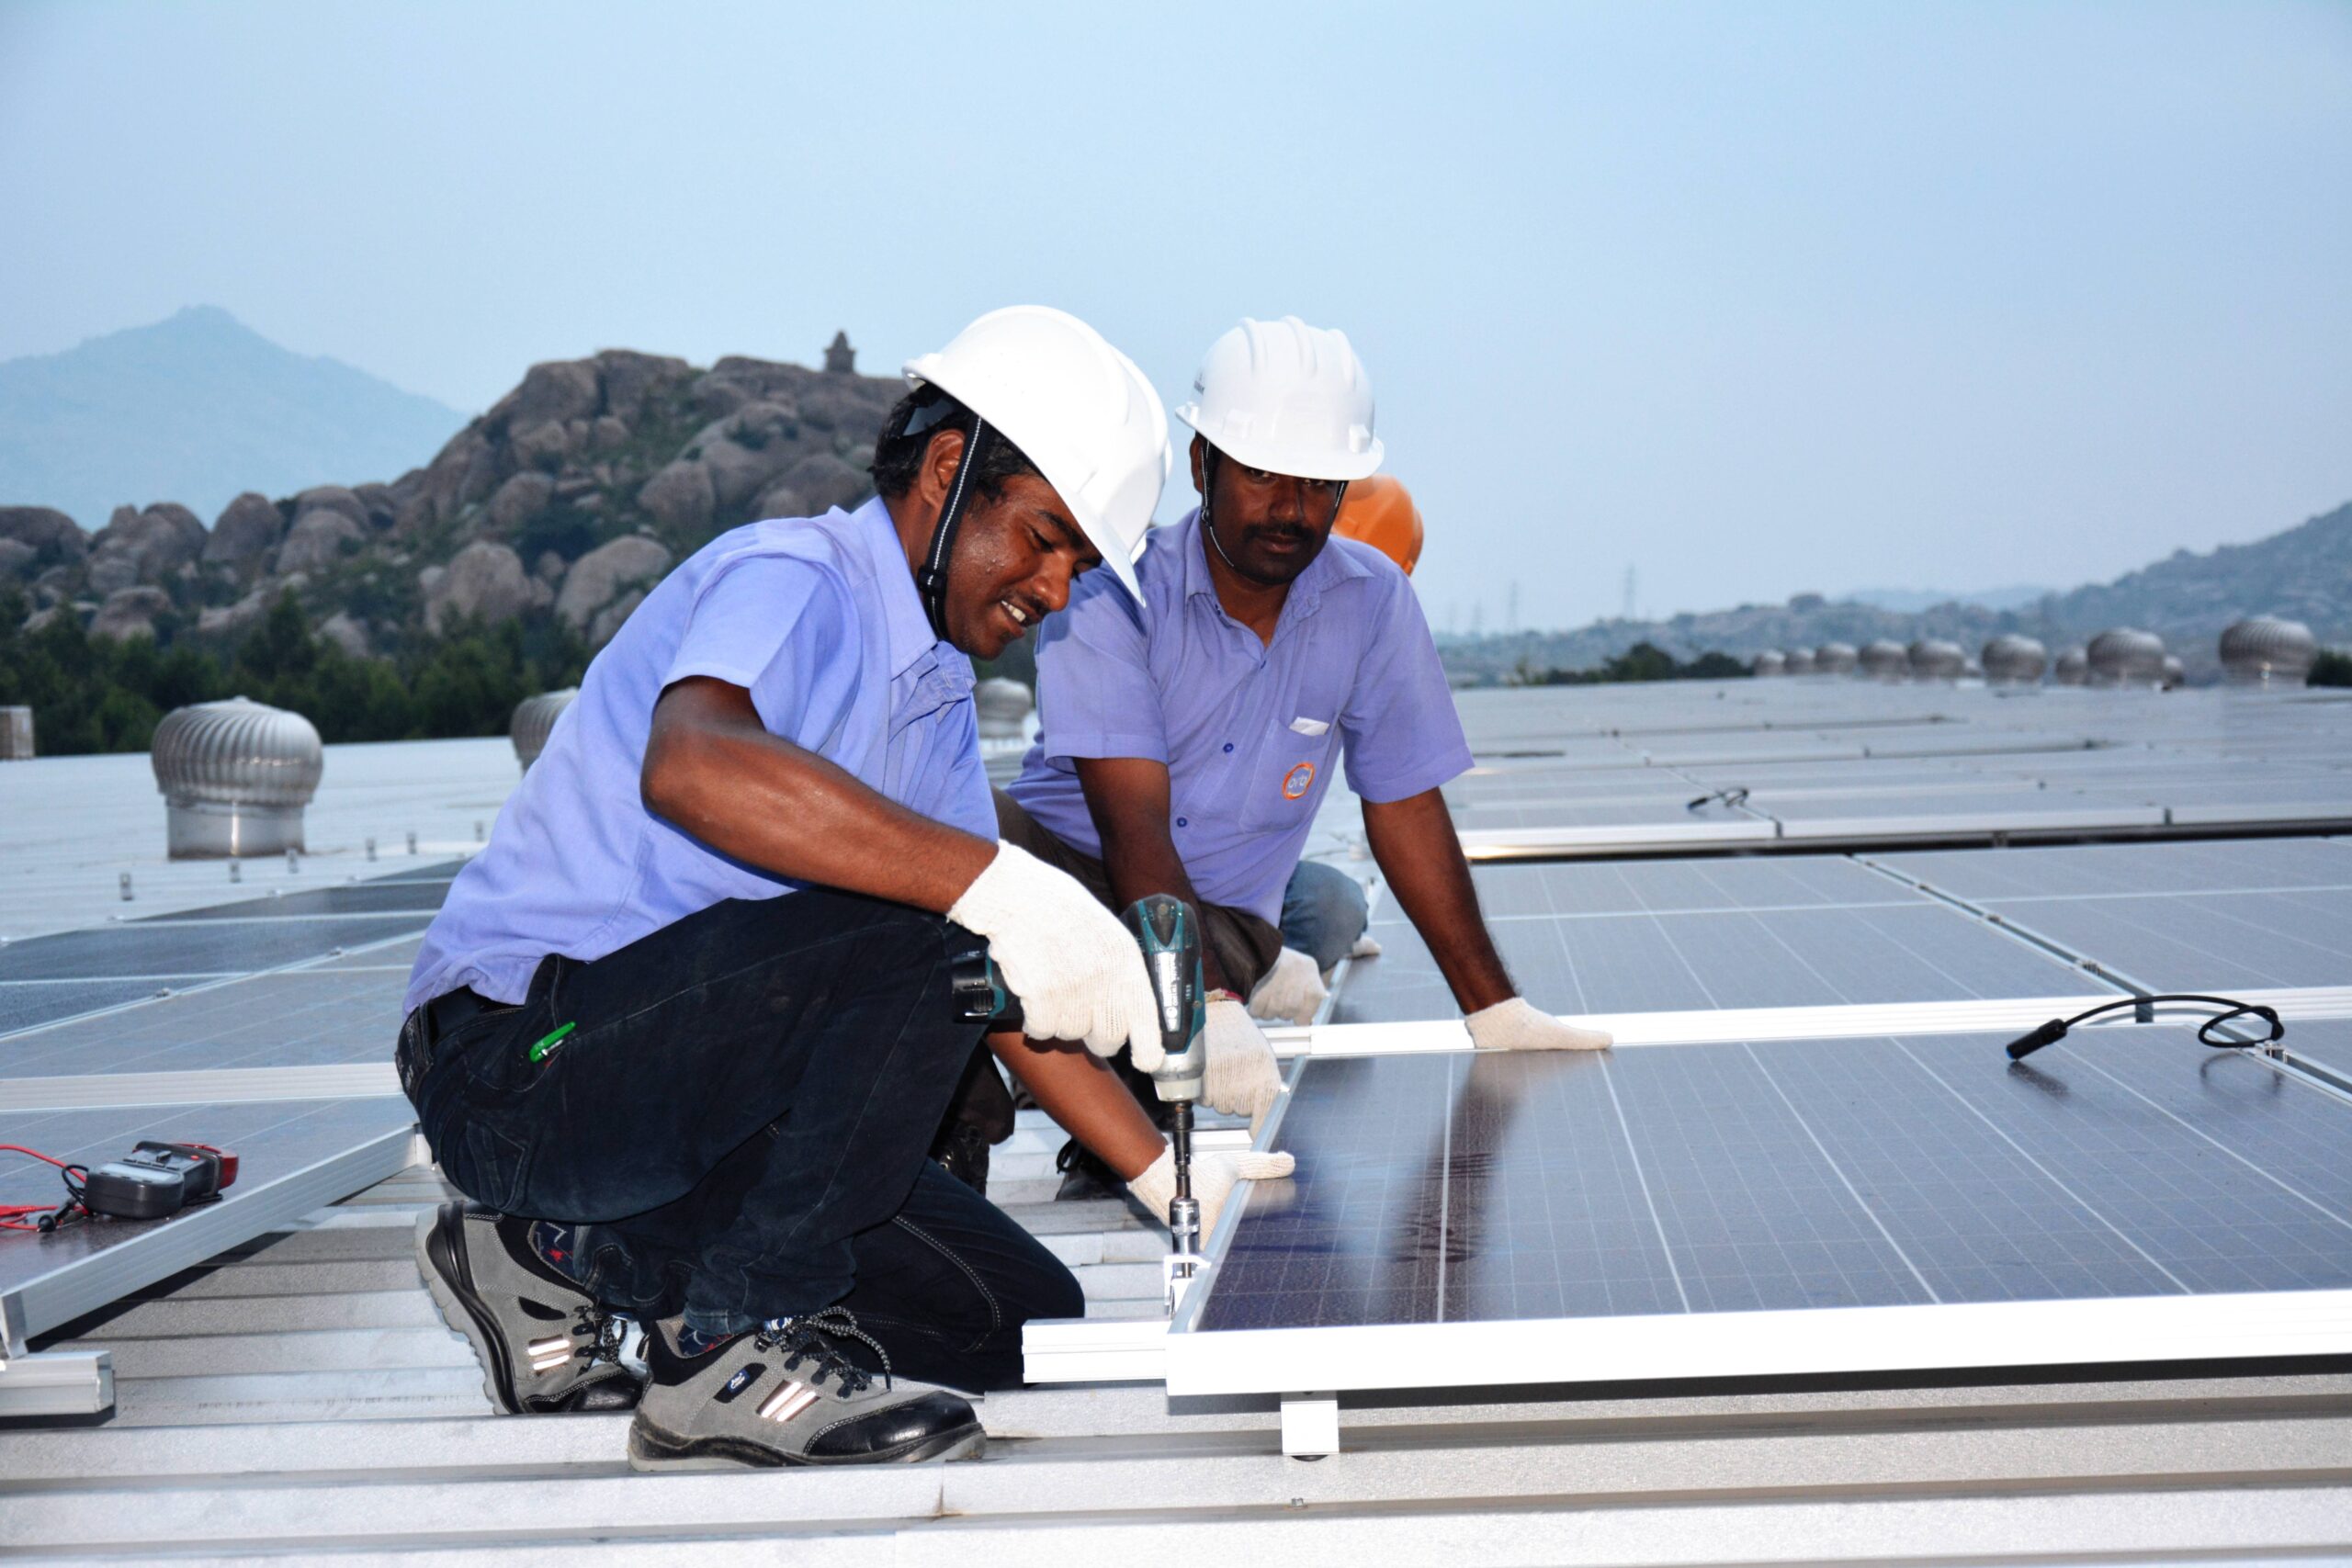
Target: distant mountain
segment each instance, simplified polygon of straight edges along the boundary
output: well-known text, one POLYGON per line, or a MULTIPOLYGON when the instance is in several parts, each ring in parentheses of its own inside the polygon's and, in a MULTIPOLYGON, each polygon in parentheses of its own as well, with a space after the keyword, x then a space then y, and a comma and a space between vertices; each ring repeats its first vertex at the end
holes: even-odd
POLYGON ((1784 604, 1754 604, 1657 621, 1608 620, 1572 631, 1444 640, 1445 662, 1457 682, 1509 681, 1521 669, 1590 670, 1645 640, 1685 660, 1712 650, 1749 658, 1766 649, 1812 648, 1829 640, 1951 638, 1973 653, 1992 635, 2015 630, 2038 637, 2055 654, 2111 626, 2132 626, 2156 633, 2181 660, 2192 682, 2218 674, 2218 634, 2237 618, 2271 614, 2306 622, 2324 645, 2352 645, 2352 502, 2265 539, 2196 555, 2186 550, 2110 582, 2046 595, 2008 609, 1946 600, 1910 611, 1802 593, 1784 604))
POLYGON ((2055 591, 2046 587, 2021 585, 1967 592, 1955 592, 1940 590, 1861 589, 1840 595, 1845 600, 1900 613, 1916 614, 1946 604, 1958 604, 1998 611, 2024 608, 2055 591))
POLYGON ((467 422, 466 414, 329 358, 300 356, 268 341, 218 308, 187 308, 163 322, 96 337, 63 353, 0 362, 0 504, 34 504, 62 510, 91 529, 106 522, 115 506, 172 500, 209 520, 240 491, 288 494, 325 482, 395 475, 424 462, 467 422))

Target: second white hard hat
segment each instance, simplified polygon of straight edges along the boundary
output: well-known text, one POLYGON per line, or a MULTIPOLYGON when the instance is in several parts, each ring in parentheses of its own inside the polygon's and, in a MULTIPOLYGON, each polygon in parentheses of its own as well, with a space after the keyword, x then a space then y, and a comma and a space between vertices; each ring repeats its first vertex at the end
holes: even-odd
POLYGON ((910 383, 936 385, 985 420, 1025 455, 1057 493, 1119 582, 1141 603, 1132 561, 1141 548, 1172 460, 1163 403, 1138 367, 1091 327, 1066 312, 1044 306, 1013 306, 992 310, 972 321, 943 349, 908 361, 902 368, 910 383))
POLYGON ((1374 404, 1369 376, 1342 332, 1312 327, 1292 315, 1274 322, 1246 319, 1212 344, 1194 383, 1194 398, 1177 409, 1177 416, 1233 460, 1270 472, 1303 478, 1343 481, 1364 479, 1378 469, 1385 449, 1374 433, 1374 404))

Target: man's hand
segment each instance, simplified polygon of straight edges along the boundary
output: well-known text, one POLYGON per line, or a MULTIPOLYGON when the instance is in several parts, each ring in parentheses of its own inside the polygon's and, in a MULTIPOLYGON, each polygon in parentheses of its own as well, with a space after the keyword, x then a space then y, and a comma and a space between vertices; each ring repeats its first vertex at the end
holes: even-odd
POLYGON ((1130 1044, 1136 1066, 1148 1074, 1162 1063, 1157 1003, 1134 935, 1077 881, 1010 843, 1000 843, 995 857, 946 911, 948 919, 989 940, 989 951, 1009 988, 1022 1000, 1025 1032, 1035 1039, 1079 1040, 1099 1056, 1130 1044))
POLYGON ((1205 1102, 1219 1112, 1249 1116, 1254 1132, 1283 1089, 1279 1068, 1269 1042, 1239 1001, 1221 997, 1207 1003, 1204 1031, 1206 1063, 1204 1095, 1205 1102))
POLYGON ((1300 1025, 1308 1024, 1329 994, 1312 955, 1285 946, 1249 998, 1248 1010, 1251 1017, 1269 1021, 1283 1021, 1300 1025))
POLYGON ((1476 1047, 1482 1050, 1597 1050, 1611 1047, 1613 1039, 1608 1032, 1573 1026, 1533 1007, 1522 998, 1515 997, 1468 1015, 1464 1021, 1476 1047))
MULTIPOLYGON (((1201 1207, 1201 1241, 1204 1246, 1214 1234, 1221 1211, 1239 1181, 1285 1178, 1294 1173, 1295 1161, 1288 1152, 1248 1151, 1195 1153, 1191 1163, 1192 1190, 1201 1207)), ((1166 1151, 1147 1169, 1128 1182, 1128 1188, 1159 1223, 1166 1224, 1170 1204, 1176 1192, 1172 1149, 1166 1151)))

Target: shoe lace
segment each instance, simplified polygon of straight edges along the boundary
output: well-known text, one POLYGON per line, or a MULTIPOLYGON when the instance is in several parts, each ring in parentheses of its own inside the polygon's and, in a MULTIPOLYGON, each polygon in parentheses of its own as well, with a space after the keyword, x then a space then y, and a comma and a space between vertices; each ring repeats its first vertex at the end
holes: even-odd
POLYGON ((796 1371, 805 1359, 817 1366, 808 1382, 820 1386, 827 1376, 836 1377, 842 1395, 854 1394, 872 1385, 872 1376, 828 1342, 829 1335, 854 1338, 873 1348, 882 1363, 884 1388, 891 1387, 891 1364, 886 1349, 875 1339, 859 1328, 852 1313, 837 1305, 811 1314, 771 1320, 757 1331, 754 1343, 761 1351, 783 1350, 785 1369, 796 1371))
POLYGON ((593 1302, 578 1306, 572 1330, 576 1342, 574 1356, 591 1368, 600 1363, 619 1364, 627 1338, 628 1325, 623 1319, 593 1302))

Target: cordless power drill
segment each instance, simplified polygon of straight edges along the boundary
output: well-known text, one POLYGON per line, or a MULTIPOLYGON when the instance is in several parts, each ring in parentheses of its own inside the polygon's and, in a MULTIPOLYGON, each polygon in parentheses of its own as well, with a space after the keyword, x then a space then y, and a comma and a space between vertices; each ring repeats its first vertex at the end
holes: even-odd
MULTIPOLYGON (((1204 1031, 1206 999, 1197 925, 1188 905, 1171 896, 1155 893, 1135 902, 1123 918, 1141 949, 1158 1008, 1162 1064, 1150 1074, 1159 1098, 1171 1107, 1171 1148, 1176 1190, 1167 1215, 1172 1245, 1165 1271, 1171 1305, 1201 1268, 1200 1205, 1193 1193, 1190 1174, 1194 1103, 1203 1092, 1207 1055, 1204 1031)), ((1019 1029, 1023 1022, 1019 999, 1010 991, 985 948, 958 956, 952 967, 953 990, 960 1019, 996 1029, 1019 1029)))

